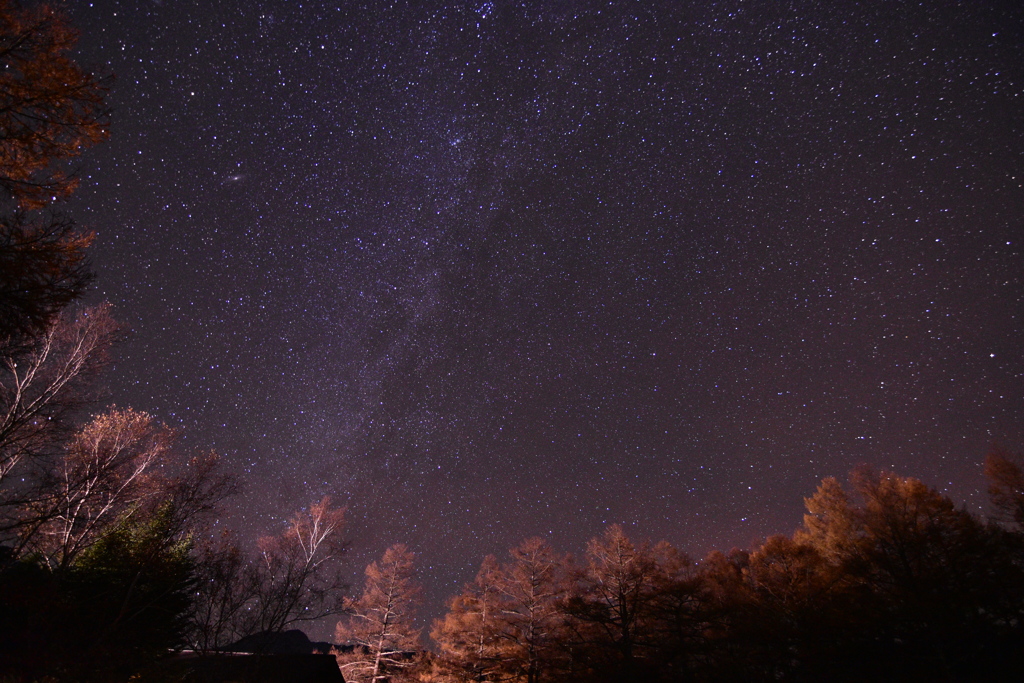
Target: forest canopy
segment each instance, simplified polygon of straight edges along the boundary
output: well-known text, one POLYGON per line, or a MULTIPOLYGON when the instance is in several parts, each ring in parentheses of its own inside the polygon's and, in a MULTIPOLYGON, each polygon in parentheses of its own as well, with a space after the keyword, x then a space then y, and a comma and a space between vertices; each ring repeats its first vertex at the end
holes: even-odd
MULTIPOLYGON (((590 542, 579 560, 556 552, 540 539, 530 539, 511 550, 508 563, 486 557, 474 582, 450 602, 449 614, 435 623, 432 634, 440 649, 422 680, 467 681, 865 681, 997 680, 1008 671, 1024 671, 1024 538, 1019 521, 1004 525, 972 515, 917 479, 861 467, 852 473, 848 487, 828 477, 807 500, 804 522, 792 535, 772 536, 754 549, 712 553, 699 563, 667 543, 635 543, 616 525, 590 542)), ((1024 500, 1020 464, 995 451, 986 461, 994 496, 1012 510, 1024 500)))

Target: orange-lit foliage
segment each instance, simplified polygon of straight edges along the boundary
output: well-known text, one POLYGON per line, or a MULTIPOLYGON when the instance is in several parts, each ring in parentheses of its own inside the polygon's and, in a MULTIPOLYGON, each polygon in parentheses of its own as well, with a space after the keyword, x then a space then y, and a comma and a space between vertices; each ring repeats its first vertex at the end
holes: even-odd
POLYGON ((1015 524, 1018 530, 1024 531, 1024 471, 1019 463, 1021 458, 1014 458, 1009 452, 995 447, 988 455, 985 462, 985 473, 989 481, 989 494, 993 504, 1004 520, 1015 524))
POLYGON ((374 683, 400 678, 402 671, 415 665, 414 656, 420 648, 419 631, 414 624, 414 615, 420 592, 420 588, 414 579, 414 554, 402 544, 396 544, 386 550, 381 560, 367 565, 365 586, 362 596, 350 604, 350 617, 338 624, 335 635, 337 641, 351 645, 353 651, 338 655, 339 664, 347 680, 359 683, 374 683))
POLYGON ((566 639, 565 618, 560 606, 568 591, 568 564, 566 558, 558 554, 542 539, 532 537, 510 550, 511 562, 502 565, 492 556, 486 558, 473 584, 451 601, 449 615, 435 623, 432 635, 440 646, 444 661, 464 678, 536 683, 561 679, 567 663, 566 654, 559 645, 566 639))
POLYGON ((84 70, 70 58, 77 37, 61 13, 46 4, 27 8, 10 0, 0 0, 0 219, 0 353, 9 353, 27 338, 44 332, 54 315, 83 294, 92 277, 84 255, 93 235, 77 230, 71 220, 59 214, 39 211, 53 202, 68 197, 77 185, 77 176, 70 162, 91 146, 107 138, 107 116, 104 101, 106 90, 102 79, 84 70))
POLYGON ((0 0, 0 107, 0 186, 25 209, 41 208, 55 198, 65 197, 75 189, 77 180, 63 163, 78 156, 87 148, 105 139, 107 135, 107 118, 104 103, 105 90, 101 79, 83 69, 69 57, 78 36, 60 13, 46 4, 26 9, 9 0, 0 0))
POLYGON ((448 615, 434 623, 431 636, 439 645, 442 657, 435 663, 440 672, 445 672, 453 680, 494 680, 503 665, 496 627, 493 623, 500 615, 497 592, 493 584, 500 567, 495 556, 486 556, 473 582, 465 587, 463 592, 450 600, 448 615))
MULTIPOLYGON (((549 572, 571 576, 567 599, 554 601, 544 643, 547 663, 535 679, 525 673, 523 647, 508 647, 509 614, 527 624, 522 598, 511 602, 501 587, 509 582, 509 568, 488 557, 474 583, 450 603, 450 612, 432 631, 442 653, 420 680, 441 682, 558 680, 594 683, 613 681, 732 681, 993 680, 1010 671, 1024 672, 1024 539, 1019 531, 985 523, 917 479, 862 468, 852 472, 848 488, 829 477, 807 501, 805 523, 792 536, 776 535, 749 551, 713 552, 696 567, 669 544, 633 544, 617 525, 590 541, 581 565, 554 556, 549 572)), ((995 501, 1017 501, 1021 470, 1009 460, 988 459, 995 501)))

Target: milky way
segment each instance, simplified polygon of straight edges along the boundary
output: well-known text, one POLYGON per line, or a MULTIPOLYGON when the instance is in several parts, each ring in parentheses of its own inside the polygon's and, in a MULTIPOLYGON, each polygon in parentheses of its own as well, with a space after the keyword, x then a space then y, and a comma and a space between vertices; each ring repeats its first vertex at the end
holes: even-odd
POLYGON ((185 1, 154 4, 103 0, 70 8, 82 33, 80 59, 114 73, 112 140, 87 158, 72 213, 96 232, 97 296, 110 299, 131 332, 108 379, 112 401, 150 412, 182 430, 186 447, 218 450, 247 485, 229 523, 253 534, 275 529, 289 512, 327 493, 349 507, 354 569, 395 541, 419 551, 430 614, 474 572, 482 557, 536 533, 573 552, 613 521, 637 537, 669 540, 697 554, 792 530, 818 480, 864 462, 920 477, 974 510, 985 505, 980 463, 992 440, 1024 449, 1022 156, 1024 11, 1013 2, 548 2, 402 3, 185 1))

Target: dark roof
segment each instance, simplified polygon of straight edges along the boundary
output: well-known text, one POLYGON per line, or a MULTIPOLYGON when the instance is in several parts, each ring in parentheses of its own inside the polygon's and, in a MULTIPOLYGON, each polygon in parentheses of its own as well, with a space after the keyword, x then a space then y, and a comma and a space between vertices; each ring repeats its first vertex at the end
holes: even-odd
POLYGON ((178 679, 188 683, 345 683, 334 655, 318 654, 283 654, 265 655, 243 654, 213 654, 201 655, 184 653, 167 661, 164 666, 178 679))
POLYGON ((330 651, 332 644, 325 642, 312 642, 303 631, 296 629, 280 632, 264 632, 248 636, 228 646, 220 649, 225 652, 241 652, 265 654, 310 654, 317 653, 324 654, 330 651))

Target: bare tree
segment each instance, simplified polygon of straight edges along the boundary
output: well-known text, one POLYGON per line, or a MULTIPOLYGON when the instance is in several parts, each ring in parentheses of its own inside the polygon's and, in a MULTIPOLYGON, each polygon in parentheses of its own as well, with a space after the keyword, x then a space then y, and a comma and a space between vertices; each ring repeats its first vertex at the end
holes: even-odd
POLYGON ((62 569, 70 565, 78 555, 125 515, 137 509, 160 489, 151 474, 155 467, 168 460, 173 432, 146 414, 131 409, 115 410, 95 417, 77 433, 47 479, 37 500, 28 506, 29 514, 37 523, 23 527, 22 545, 43 555, 52 567, 62 569))
POLYGON ((258 558, 250 566, 253 595, 247 608, 239 631, 247 635, 264 632, 279 632, 297 622, 316 620, 342 611, 344 583, 337 564, 347 546, 341 537, 345 512, 344 508, 333 508, 329 496, 295 514, 282 534, 258 539, 258 558))
POLYGON ((391 680, 393 674, 414 664, 414 657, 419 648, 419 631, 413 626, 413 613, 418 600, 420 590, 414 579, 414 555, 403 544, 396 544, 385 552, 380 563, 374 561, 366 569, 366 583, 362 597, 352 603, 350 617, 338 625, 335 638, 340 642, 353 644, 354 648, 351 653, 339 655, 339 663, 348 680, 363 683, 375 683, 391 680))
POLYGON ((238 493, 239 487, 236 477, 224 471, 218 454, 212 451, 184 460, 176 455, 161 471, 150 475, 159 494, 146 500, 147 514, 152 514, 154 507, 168 506, 169 517, 166 522, 174 536, 207 532, 211 522, 221 511, 220 503, 238 493))
POLYGON ((200 544, 195 551, 196 565, 195 586, 187 631, 189 644, 195 650, 202 652, 212 652, 232 641, 249 634, 240 631, 246 609, 256 592, 251 580, 252 576, 247 570, 247 559, 226 533, 217 540, 208 539, 200 544))
POLYGON ((42 334, 35 338, 24 348, 0 359, 0 512, 0 532, 20 528, 23 520, 11 515, 11 507, 22 507, 32 500, 31 484, 36 483, 41 467, 29 467, 59 453, 70 433, 67 423, 69 415, 92 397, 86 391, 97 373, 107 362, 109 349, 117 335, 118 327, 110 314, 110 306, 105 304, 82 311, 76 316, 63 315, 53 319, 42 334))

